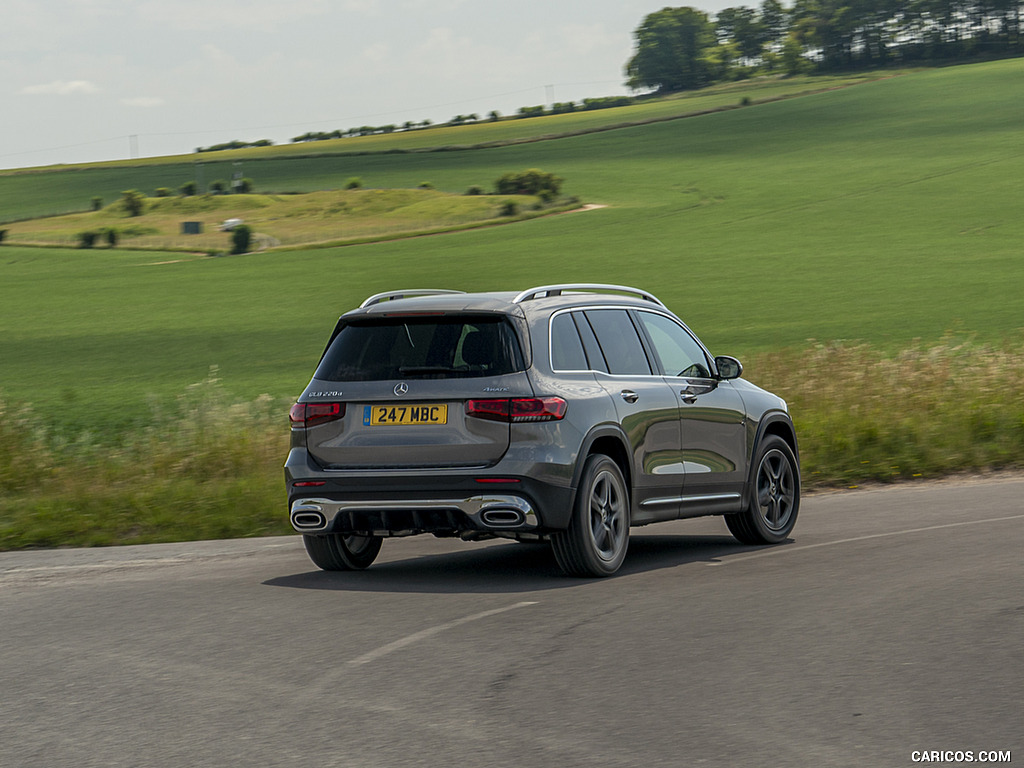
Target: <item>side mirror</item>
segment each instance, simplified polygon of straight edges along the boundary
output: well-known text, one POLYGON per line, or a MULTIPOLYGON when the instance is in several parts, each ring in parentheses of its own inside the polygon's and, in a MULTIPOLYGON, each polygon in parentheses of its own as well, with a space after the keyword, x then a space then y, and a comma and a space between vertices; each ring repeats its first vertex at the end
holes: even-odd
POLYGON ((718 372, 719 378, 723 380, 729 380, 738 378, 742 375, 743 367, 738 359, 728 356, 717 356, 714 361, 718 372))

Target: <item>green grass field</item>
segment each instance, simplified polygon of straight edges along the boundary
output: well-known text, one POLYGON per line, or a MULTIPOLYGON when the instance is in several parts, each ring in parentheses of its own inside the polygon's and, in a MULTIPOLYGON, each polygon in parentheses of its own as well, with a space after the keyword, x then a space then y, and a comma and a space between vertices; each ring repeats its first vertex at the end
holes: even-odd
MULTIPOLYGON (((1012 61, 928 71, 812 96, 685 120, 516 147, 438 154, 267 160, 246 171, 263 185, 310 190, 353 174, 378 187, 413 187, 425 180, 454 193, 477 183, 490 186, 502 172, 536 166, 565 177, 565 192, 610 207, 485 230, 373 245, 172 263, 151 253, 3 248, 3 303, 0 313, 0 391, 44 408, 74 400, 87 405, 66 414, 74 422, 130 412, 152 395, 170 396, 218 365, 226 388, 242 397, 285 397, 300 391, 335 317, 367 295, 399 285, 486 289, 576 280, 632 283, 653 289, 719 352, 749 353, 844 338, 894 348, 918 338, 934 341, 950 330, 989 341, 1017 335, 1024 324, 1021 194, 1024 148, 1016 104, 1024 87, 1024 61, 1012 61)), ((122 169, 118 187, 140 187, 130 169, 122 169)), ((51 177, 33 177, 41 188, 51 177)))
MULTIPOLYGON (((885 475, 893 444, 885 424, 916 406, 912 391, 887 410, 887 398, 899 383, 899 356, 908 349, 949 348, 948 337, 971 340, 978 349, 1004 349, 979 393, 959 379, 977 419, 956 428, 957 441, 997 428, 999 450, 957 462, 931 461, 923 473, 894 459, 895 477, 981 466, 1020 465, 1024 458, 1024 425, 1019 406, 987 397, 1011 368, 1024 325, 1024 193, 1024 135, 1019 106, 1024 90, 1024 59, 911 73, 847 88, 686 119, 536 143, 472 151, 305 158, 269 155, 244 163, 258 190, 305 191, 339 187, 345 178, 359 175, 369 187, 410 188, 426 180, 442 191, 461 192, 475 183, 489 188, 502 173, 534 166, 566 178, 563 192, 609 207, 474 231, 377 244, 185 261, 148 252, 0 247, 0 388, 13 410, 31 402, 34 420, 56 434, 122 435, 154 424, 158 412, 216 365, 224 398, 245 404, 264 392, 282 409, 304 386, 336 317, 372 293, 396 287, 495 289, 568 281, 631 283, 654 291, 717 352, 750 360, 748 378, 789 389, 788 398, 821 417, 805 427, 805 472, 831 483, 885 475), (809 401, 799 381, 805 365, 823 390, 832 375, 852 378, 847 367, 828 368, 813 350, 838 341, 870 345, 860 358, 866 366, 887 365, 888 377, 867 377, 859 391, 874 421, 844 443, 828 437, 842 399, 826 407, 809 401)), ((192 162, 137 168, 105 168, 0 177, 1 219, 56 211, 109 190, 179 185, 193 176, 192 162)), ((1021 377, 1012 372, 1003 385, 1018 393, 1021 377)), ((207 180, 227 174, 207 164, 207 180)), ((922 450, 905 458, 926 463, 922 450)), ((913 368, 923 381, 930 367, 913 368)))

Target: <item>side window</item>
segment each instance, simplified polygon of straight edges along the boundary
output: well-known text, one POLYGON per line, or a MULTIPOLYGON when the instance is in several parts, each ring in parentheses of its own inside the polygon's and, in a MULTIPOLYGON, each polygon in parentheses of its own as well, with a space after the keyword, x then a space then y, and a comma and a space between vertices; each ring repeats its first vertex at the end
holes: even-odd
POLYGON ((640 338, 626 310, 616 309, 585 310, 584 315, 590 322, 607 362, 610 374, 638 375, 651 374, 652 372, 640 338))
POLYGON ((564 312, 555 316, 551 321, 551 363, 553 371, 585 371, 589 369, 584 349, 575 324, 570 314, 564 312))
POLYGON ((675 376, 710 378, 710 369, 706 355, 696 340, 682 327, 670 318, 663 315, 642 311, 637 313, 654 347, 666 375, 675 376))

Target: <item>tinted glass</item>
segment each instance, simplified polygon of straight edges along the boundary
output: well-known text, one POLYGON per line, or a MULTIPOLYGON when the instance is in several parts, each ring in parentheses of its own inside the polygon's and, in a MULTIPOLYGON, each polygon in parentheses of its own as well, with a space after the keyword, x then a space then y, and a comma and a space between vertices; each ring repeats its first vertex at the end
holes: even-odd
POLYGON ((572 316, 582 341, 590 369, 607 373, 608 368, 596 337, 590 324, 582 312, 573 312, 572 316))
POLYGON ((649 312, 639 312, 638 315, 646 330, 664 370, 665 374, 672 376, 699 377, 707 378, 711 375, 705 353, 696 340, 680 325, 666 316, 649 312))
POLYGON ((610 373, 631 375, 651 373, 651 369, 638 334, 626 310, 608 309, 600 310, 588 310, 583 313, 591 324, 603 352, 610 373))
POLYGON ((428 378, 457 378, 495 376, 524 370, 523 359, 515 333, 510 325, 500 317, 446 316, 442 317, 412 317, 360 319, 344 326, 332 342, 314 377, 331 381, 365 381, 428 378))
POLYGON ((583 371, 589 368, 580 338, 571 316, 567 312, 554 316, 551 322, 551 363, 554 371, 583 371))

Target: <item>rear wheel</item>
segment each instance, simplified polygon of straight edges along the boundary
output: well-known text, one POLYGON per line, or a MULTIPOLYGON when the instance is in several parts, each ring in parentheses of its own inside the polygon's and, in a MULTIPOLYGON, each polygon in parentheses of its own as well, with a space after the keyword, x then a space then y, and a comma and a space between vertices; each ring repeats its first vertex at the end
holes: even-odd
POLYGON ((330 571, 361 570, 372 564, 380 551, 383 539, 379 537, 341 534, 324 534, 320 535, 303 535, 304 545, 311 560, 321 569, 330 571))
POLYGON ((730 532, 741 542, 749 545, 778 543, 786 539, 795 525, 799 509, 800 497, 799 472, 794 454, 787 443, 777 436, 770 436, 762 442, 757 454, 749 504, 745 510, 737 514, 724 516, 730 532))
POLYGON ((626 556, 630 519, 629 496, 621 470, 613 460, 603 455, 591 455, 586 461, 574 504, 568 529, 552 535, 552 548, 559 566, 567 575, 596 577, 609 576, 618 570, 626 556))

